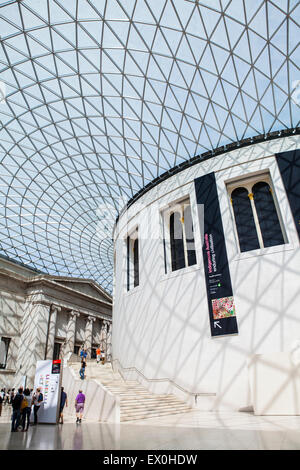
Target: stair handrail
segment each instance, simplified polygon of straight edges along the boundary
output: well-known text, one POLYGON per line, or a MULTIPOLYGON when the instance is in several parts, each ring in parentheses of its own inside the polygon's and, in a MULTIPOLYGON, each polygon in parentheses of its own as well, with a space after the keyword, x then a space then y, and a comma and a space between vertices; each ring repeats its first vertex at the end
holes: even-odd
POLYGON ((148 382, 166 382, 170 383, 177 388, 183 392, 191 396, 194 396, 195 402, 196 404, 197 402, 197 397, 200 396, 216 396, 216 392, 192 392, 187 390, 177 383, 171 379, 167 378, 163 378, 151 379, 148 378, 140 371, 134 366, 128 367, 127 368, 123 367, 119 359, 113 359, 111 362, 112 364, 116 362, 120 367, 118 371, 125 381, 125 379, 123 376, 123 371, 128 371, 132 370, 139 374, 141 376, 148 382))

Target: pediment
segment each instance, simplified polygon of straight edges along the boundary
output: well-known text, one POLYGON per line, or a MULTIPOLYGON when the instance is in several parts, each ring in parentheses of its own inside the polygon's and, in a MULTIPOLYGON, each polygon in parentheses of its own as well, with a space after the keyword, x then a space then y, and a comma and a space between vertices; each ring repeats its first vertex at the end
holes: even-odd
POLYGON ((67 279, 55 278, 57 277, 51 279, 59 284, 65 285, 65 286, 78 292, 86 294, 100 300, 107 302, 112 302, 111 296, 103 290, 100 286, 98 287, 95 282, 80 280, 67 279))

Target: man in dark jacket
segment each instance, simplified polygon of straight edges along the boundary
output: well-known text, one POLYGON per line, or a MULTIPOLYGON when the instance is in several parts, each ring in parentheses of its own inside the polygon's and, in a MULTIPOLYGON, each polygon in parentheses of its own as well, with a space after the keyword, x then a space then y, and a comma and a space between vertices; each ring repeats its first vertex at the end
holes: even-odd
POLYGON ((12 411, 13 409, 12 416, 12 421, 11 432, 16 432, 18 427, 20 423, 21 413, 21 406, 23 399, 23 389, 21 386, 18 390, 18 392, 14 397, 12 401, 12 411))

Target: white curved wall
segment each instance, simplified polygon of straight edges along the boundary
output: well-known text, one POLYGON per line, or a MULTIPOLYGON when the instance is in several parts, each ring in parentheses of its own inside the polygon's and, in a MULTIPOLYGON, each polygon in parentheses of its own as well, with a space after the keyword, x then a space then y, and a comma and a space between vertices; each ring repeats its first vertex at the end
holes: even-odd
POLYGON ((148 379, 168 378, 191 393, 216 393, 213 409, 237 409, 251 404, 247 366, 249 355, 289 350, 290 346, 300 335, 299 290, 300 262, 299 241, 294 223, 274 154, 299 148, 300 138, 295 136, 254 145, 216 157, 187 169, 163 182, 148 192, 128 209, 120 218, 115 229, 115 254, 113 328, 113 359, 119 361, 123 368, 134 367, 148 379), (239 333, 232 336, 211 338, 199 225, 196 209, 194 179, 211 171, 215 172, 236 310, 239 333), (265 169, 269 169, 279 204, 289 243, 281 246, 239 254, 225 183, 228 179, 265 169), (167 203, 186 195, 190 196, 192 206, 197 254, 197 265, 166 275, 164 271, 164 258, 161 228, 160 211, 167 203), (140 286, 126 293, 126 236, 135 226, 139 226, 140 252, 140 286))

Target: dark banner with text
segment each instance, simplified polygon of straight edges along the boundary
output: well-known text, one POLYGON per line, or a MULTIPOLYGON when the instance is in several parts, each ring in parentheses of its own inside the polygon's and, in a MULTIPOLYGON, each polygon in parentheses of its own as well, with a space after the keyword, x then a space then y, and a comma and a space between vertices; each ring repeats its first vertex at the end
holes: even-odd
POLYGON ((277 162, 290 206, 298 234, 300 240, 300 149, 276 154, 276 158, 277 162))
POLYGON ((233 295, 224 234, 214 172, 195 179, 195 187, 197 203, 203 207, 199 210, 204 210, 204 216, 200 218, 203 222, 202 232, 203 240, 203 257, 206 283, 208 304, 210 318, 211 334, 213 336, 229 335, 238 333, 234 299, 233 295))

